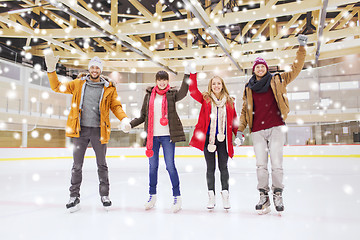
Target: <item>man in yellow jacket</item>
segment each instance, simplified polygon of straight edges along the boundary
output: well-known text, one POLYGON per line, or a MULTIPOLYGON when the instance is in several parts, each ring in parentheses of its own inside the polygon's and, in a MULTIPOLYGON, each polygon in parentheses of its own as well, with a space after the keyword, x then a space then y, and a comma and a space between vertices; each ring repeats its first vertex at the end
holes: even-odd
MULTIPOLYGON (((59 82, 56 72, 56 65, 60 56, 54 56, 52 52, 45 55, 45 60, 51 89, 56 92, 68 94, 72 94, 72 100, 71 107, 66 126, 66 136, 73 138, 73 161, 70 191, 70 199, 66 207, 71 213, 80 209, 80 187, 82 180, 82 169, 85 153, 90 141, 95 152, 98 170, 99 183, 99 192, 101 197, 101 201, 104 207, 110 207, 112 203, 109 198, 109 188, 108 169, 106 161, 106 152, 111 130, 109 115, 110 109, 119 120, 127 119, 127 116, 123 110, 115 86, 101 75, 103 68, 103 64, 99 57, 95 57, 90 60, 88 67, 89 72, 86 76, 67 82, 59 82)), ((129 131, 130 125, 126 122, 124 130, 129 131)))
POLYGON ((254 60, 253 70, 253 74, 249 81, 245 86, 243 98, 243 105, 240 117, 240 123, 238 135, 243 135, 242 133, 248 124, 253 142, 254 150, 256 157, 257 175, 258 183, 257 188, 260 193, 260 201, 255 207, 259 214, 265 214, 270 212, 270 202, 268 194, 270 190, 269 183, 268 158, 268 154, 270 154, 272 183, 273 200, 275 207, 278 212, 282 212, 284 208, 282 196, 283 186, 283 147, 285 140, 285 131, 284 129, 285 121, 289 112, 289 103, 286 94, 286 86, 297 77, 303 67, 306 55, 305 46, 308 38, 304 35, 298 35, 299 47, 295 60, 291 67, 291 71, 274 74, 270 74, 268 70, 268 66, 265 60, 260 57, 254 60))

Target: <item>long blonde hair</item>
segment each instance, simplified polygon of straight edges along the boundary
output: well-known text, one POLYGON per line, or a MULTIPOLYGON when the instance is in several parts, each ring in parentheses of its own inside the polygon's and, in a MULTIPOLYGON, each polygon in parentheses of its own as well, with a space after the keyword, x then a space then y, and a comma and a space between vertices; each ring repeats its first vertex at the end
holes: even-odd
POLYGON ((208 84, 208 90, 205 92, 203 92, 203 97, 207 102, 211 100, 214 104, 215 103, 211 96, 212 90, 212 83, 213 79, 217 78, 221 81, 222 85, 222 89, 220 93, 220 99, 222 99, 224 95, 225 96, 227 101, 226 102, 232 106, 233 106, 233 98, 230 96, 228 91, 225 85, 225 83, 223 79, 221 77, 217 76, 213 76, 210 80, 208 84))

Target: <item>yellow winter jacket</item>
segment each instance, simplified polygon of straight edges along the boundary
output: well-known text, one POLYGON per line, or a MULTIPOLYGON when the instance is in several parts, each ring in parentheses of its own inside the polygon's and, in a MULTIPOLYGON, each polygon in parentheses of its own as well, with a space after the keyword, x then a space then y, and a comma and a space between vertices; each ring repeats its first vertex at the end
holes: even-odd
MULTIPOLYGON (((66 136, 71 137, 79 137, 80 127, 80 120, 82 103, 84 87, 84 83, 86 82, 85 78, 78 78, 72 81, 62 83, 58 79, 56 72, 48 73, 51 89, 56 92, 68 94, 72 94, 72 100, 70 113, 69 113, 66 126, 66 136)), ((100 122, 101 136, 100 140, 102 144, 108 143, 110 137, 111 127, 109 117, 110 109, 114 114, 120 121, 128 115, 124 112, 115 87, 112 83, 105 80, 107 82, 104 86, 102 96, 100 100, 100 122)))
MULTIPOLYGON (((284 72, 280 74, 275 74, 271 80, 270 85, 272 90, 283 120, 285 122, 286 119, 289 112, 289 102, 287 96, 287 91, 286 86, 298 76, 304 65, 306 54, 305 47, 301 46, 296 53, 296 57, 293 63, 289 72, 284 72)), ((247 125, 249 125, 249 129, 251 133, 253 121, 253 105, 252 90, 246 85, 244 90, 243 99, 243 104, 240 119, 239 131, 244 131, 247 125)))

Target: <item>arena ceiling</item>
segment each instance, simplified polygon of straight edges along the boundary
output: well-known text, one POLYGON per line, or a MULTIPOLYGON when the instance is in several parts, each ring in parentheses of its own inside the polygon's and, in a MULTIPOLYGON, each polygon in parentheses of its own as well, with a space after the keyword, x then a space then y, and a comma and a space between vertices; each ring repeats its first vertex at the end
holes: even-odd
POLYGON ((211 0, 107 0, 103 1, 85 0, 24 0, 20 1, 0 1, 0 56, 29 64, 43 63, 44 50, 51 48, 60 58, 61 64, 68 69, 85 68, 92 57, 98 56, 105 61, 105 69, 109 71, 130 72, 155 72, 163 68, 174 73, 183 71, 185 62, 196 60, 198 71, 211 71, 217 68, 244 73, 246 69, 250 69, 255 58, 261 56, 265 58, 270 66, 283 71, 294 59, 298 45, 296 38, 298 34, 306 34, 309 38, 307 47, 308 53, 306 61, 316 67, 319 61, 360 53, 360 31, 359 18, 360 2, 349 0, 228 0, 215 1, 211 0))

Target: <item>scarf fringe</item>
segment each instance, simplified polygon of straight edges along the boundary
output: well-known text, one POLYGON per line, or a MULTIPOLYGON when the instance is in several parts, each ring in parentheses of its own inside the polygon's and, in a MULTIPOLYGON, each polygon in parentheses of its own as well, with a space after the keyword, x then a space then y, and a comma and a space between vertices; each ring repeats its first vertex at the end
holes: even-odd
POLYGON ((214 94, 215 93, 211 93, 211 97, 214 101, 213 103, 212 101, 211 115, 212 117, 210 123, 210 131, 209 140, 208 151, 213 153, 216 149, 215 141, 216 129, 216 125, 218 121, 218 126, 218 130, 219 132, 216 137, 219 142, 223 142, 224 141, 226 137, 224 133, 225 132, 226 120, 226 102, 227 100, 225 96, 220 100, 218 100, 214 94))

